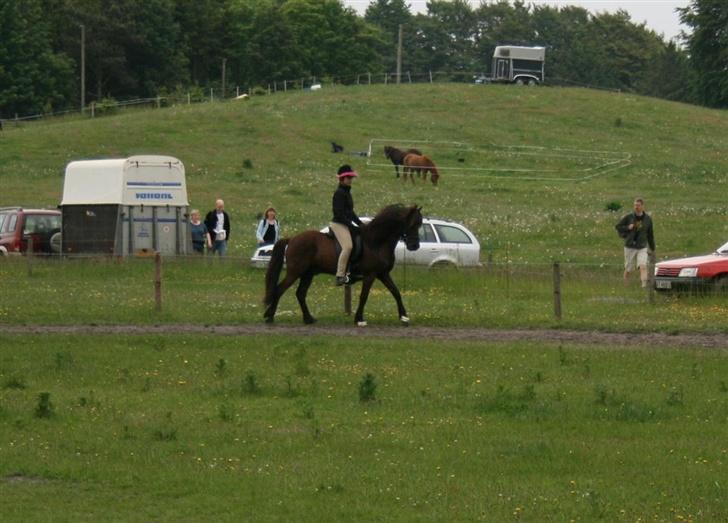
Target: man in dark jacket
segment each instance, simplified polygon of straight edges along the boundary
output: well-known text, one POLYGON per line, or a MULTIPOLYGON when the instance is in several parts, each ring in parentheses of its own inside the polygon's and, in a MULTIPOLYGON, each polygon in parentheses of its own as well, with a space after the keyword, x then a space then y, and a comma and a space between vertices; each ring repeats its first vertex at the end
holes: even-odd
POLYGON ((636 198, 634 202, 634 211, 623 217, 615 227, 619 235, 625 240, 624 247, 625 266, 624 275, 624 281, 627 282, 630 273, 639 267, 642 287, 646 287, 649 281, 648 266, 650 256, 654 257, 655 246, 652 219, 644 210, 644 202, 642 198, 636 198))
POLYGON ((212 250, 213 254, 217 253, 221 256, 225 255, 230 235, 230 220, 228 215, 224 210, 224 201, 218 198, 215 209, 207 213, 206 217, 204 222, 208 230, 213 245, 212 250))
POLYGON ((333 196, 332 202, 333 216, 330 227, 341 246, 341 252, 338 260, 336 276, 336 285, 341 285, 349 283, 349 277, 346 271, 353 246, 350 228, 355 224, 362 225, 361 221, 354 211, 353 199, 350 192, 353 179, 358 176, 349 165, 342 165, 338 170, 337 176, 339 184, 333 196))

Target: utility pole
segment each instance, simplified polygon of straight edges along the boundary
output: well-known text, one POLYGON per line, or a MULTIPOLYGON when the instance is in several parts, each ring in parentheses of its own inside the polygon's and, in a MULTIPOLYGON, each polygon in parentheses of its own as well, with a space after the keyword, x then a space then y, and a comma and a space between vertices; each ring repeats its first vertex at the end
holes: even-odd
POLYGON ((226 94, 226 66, 227 58, 223 58, 222 61, 222 80, 221 78, 222 86, 222 98, 224 101, 226 94))
POLYGON ((80 74, 81 86, 81 99, 80 101, 82 114, 85 110, 85 98, 86 94, 85 92, 86 88, 85 83, 85 25, 80 24, 81 32, 81 53, 80 66, 81 70, 80 74))
POLYGON ((402 54, 403 29, 401 24, 398 27, 398 38, 397 55, 396 74, 397 80, 396 82, 399 86, 401 78, 402 54))

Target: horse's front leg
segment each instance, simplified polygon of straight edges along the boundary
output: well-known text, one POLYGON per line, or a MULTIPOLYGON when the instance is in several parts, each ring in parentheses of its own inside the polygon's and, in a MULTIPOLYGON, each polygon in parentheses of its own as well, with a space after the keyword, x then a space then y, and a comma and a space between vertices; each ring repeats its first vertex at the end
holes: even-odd
POLYGON ((364 319, 363 313, 368 297, 371 287, 376 277, 372 275, 367 275, 363 280, 362 284, 362 288, 360 296, 359 303, 355 316, 355 321, 358 326, 363 327, 367 325, 367 323, 364 319))
POLYGON ((410 320, 407 315, 406 311, 404 307, 399 289, 393 281, 389 272, 377 276, 380 280, 390 292, 395 299, 397 304, 399 317, 401 323, 406 326, 409 325, 410 320))
POLYGON ((396 174, 396 178, 400 178, 400 174, 398 166, 399 165, 395 163, 394 166, 395 166, 396 174))

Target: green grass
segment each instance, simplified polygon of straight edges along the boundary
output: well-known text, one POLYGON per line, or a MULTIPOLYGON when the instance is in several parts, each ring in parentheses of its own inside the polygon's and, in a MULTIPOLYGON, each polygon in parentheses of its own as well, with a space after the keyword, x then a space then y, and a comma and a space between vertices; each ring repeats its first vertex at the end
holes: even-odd
MULTIPOLYGON (((253 250, 256 217, 270 203, 279 209, 285 234, 322 226, 329 220, 335 168, 346 160, 362 173, 354 190, 358 213, 371 215, 390 202, 419 203, 427 214, 462 221, 474 231, 484 245, 490 241, 502 261, 507 248, 511 261, 531 263, 561 261, 618 264, 621 259, 620 241, 613 228, 620 214, 604 210, 611 201, 621 202, 625 213, 635 195, 643 195, 654 217, 659 256, 670 256, 711 251, 728 239, 724 194, 728 178, 728 161, 722 153, 728 146, 728 116, 724 112, 625 94, 562 88, 516 89, 511 86, 427 85, 336 87, 313 93, 292 92, 254 98, 247 102, 204 104, 143 111, 134 110, 94 120, 62 119, 7 129, 0 138, 0 157, 3 161, 0 205, 56 206, 61 198, 63 169, 70 160, 149 153, 170 154, 185 162, 191 205, 208 210, 218 196, 224 197, 233 220, 232 254, 247 255, 253 250), (485 168, 522 167, 527 156, 504 154, 504 146, 543 147, 548 155, 559 149, 596 150, 631 158, 633 164, 586 181, 525 180, 515 173, 488 177, 485 168), (444 167, 440 187, 406 185, 395 179, 392 170, 378 166, 385 163, 379 141, 371 159, 329 153, 331 139, 346 146, 345 152, 366 150, 371 139, 390 139, 397 144, 406 140, 424 140, 420 147, 444 167), (437 142, 461 142, 472 148, 464 163, 458 163, 452 150, 437 142), (457 166, 465 171, 447 170, 457 166)), ((534 158, 535 177, 582 178, 574 169, 592 166, 602 160, 576 160, 567 157, 534 158)))
POLYGON ((728 362, 725 352, 658 347, 624 352, 605 347, 558 346, 541 344, 312 338, 195 336, 0 336, 0 509, 6 522, 63 518, 71 520, 205 519, 256 520, 433 520, 545 521, 725 520, 728 515, 724 493, 728 450, 724 436, 728 422, 728 362), (50 415, 38 416, 39 394, 49 392, 50 415), (369 401, 359 401, 365 374, 373 375, 369 401))

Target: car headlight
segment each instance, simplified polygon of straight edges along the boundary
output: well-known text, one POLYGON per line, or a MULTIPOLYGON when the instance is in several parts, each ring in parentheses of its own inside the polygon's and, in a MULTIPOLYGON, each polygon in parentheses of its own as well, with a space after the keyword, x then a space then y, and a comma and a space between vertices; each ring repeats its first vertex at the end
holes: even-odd
POLYGON ((698 273, 698 268, 694 267, 690 267, 692 268, 684 268, 680 270, 678 277, 696 277, 698 273))

